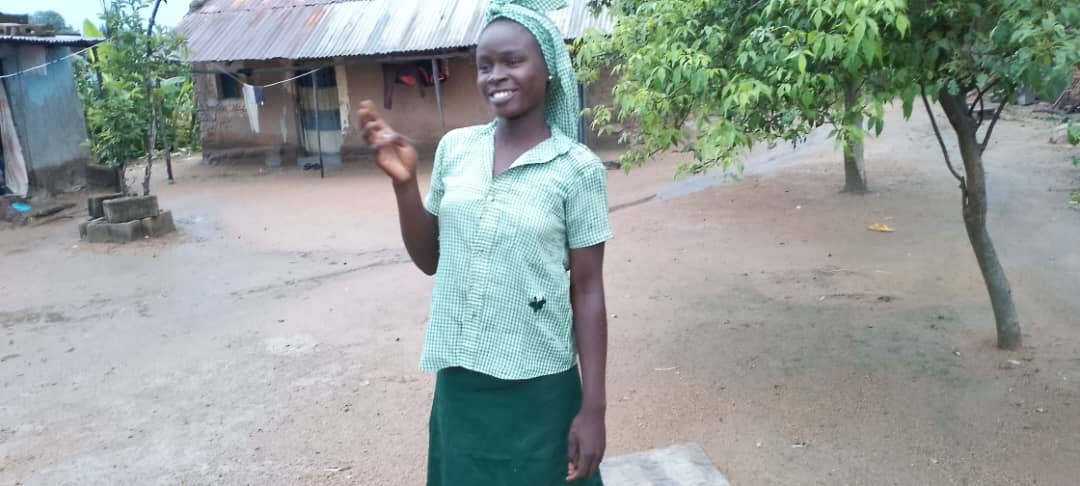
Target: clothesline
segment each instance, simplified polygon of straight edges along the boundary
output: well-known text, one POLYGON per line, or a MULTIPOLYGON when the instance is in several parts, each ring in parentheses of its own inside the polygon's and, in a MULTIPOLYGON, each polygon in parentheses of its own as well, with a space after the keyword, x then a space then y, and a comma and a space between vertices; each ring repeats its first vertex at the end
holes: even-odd
MULTIPOLYGON (((99 43, 50 61, 9 74, 0 75, 0 80, 15 77, 35 71, 80 55, 92 49, 113 42, 110 38, 99 43)), ((216 69, 221 73, 226 75, 232 78, 241 84, 255 87, 268 88, 280 85, 312 74, 324 68, 315 68, 299 75, 286 79, 264 85, 254 85, 243 80, 231 73, 221 69, 216 69)))
POLYGON ((111 42, 111 40, 105 40, 93 46, 88 47, 64 56, 42 64, 13 73, 4 75, 0 75, 0 79, 5 79, 22 75, 36 70, 45 68, 51 65, 71 58, 79 55, 94 48, 111 42))
POLYGON ((316 68, 299 75, 286 79, 267 84, 268 85, 257 85, 249 83, 241 79, 232 73, 216 67, 214 69, 221 73, 233 79, 237 82, 243 85, 259 88, 268 88, 283 84, 312 74, 324 68, 316 68))

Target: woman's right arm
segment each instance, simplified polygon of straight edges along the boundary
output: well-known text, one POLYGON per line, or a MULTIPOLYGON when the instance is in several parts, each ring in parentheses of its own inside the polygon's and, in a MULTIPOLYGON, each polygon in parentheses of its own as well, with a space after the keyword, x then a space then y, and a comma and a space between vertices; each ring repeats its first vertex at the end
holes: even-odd
POLYGON ((410 257, 416 266, 427 275, 434 275, 437 269, 439 257, 438 240, 438 222, 437 217, 428 212, 423 205, 417 181, 415 175, 409 181, 399 184, 395 181, 394 186, 397 202, 400 226, 403 240, 410 257))
POLYGON ((358 119, 364 132, 364 139, 376 152, 376 160, 379 167, 391 178, 396 196, 402 238, 410 257, 417 267, 427 275, 432 275, 436 272, 439 258, 438 241, 438 224, 437 217, 427 211, 422 201, 416 175, 417 152, 412 143, 406 138, 397 133, 379 117, 374 105, 371 101, 366 100, 361 103, 358 119))

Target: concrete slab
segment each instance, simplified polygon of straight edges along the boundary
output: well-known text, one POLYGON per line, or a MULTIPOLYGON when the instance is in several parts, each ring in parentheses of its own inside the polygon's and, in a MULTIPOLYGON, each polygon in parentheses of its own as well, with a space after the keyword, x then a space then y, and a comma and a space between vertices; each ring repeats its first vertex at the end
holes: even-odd
POLYGON ((141 220, 130 221, 123 223, 108 223, 104 217, 99 219, 88 221, 85 225, 80 225, 80 233, 84 240, 90 243, 125 243, 141 239, 148 235, 141 220))
POLYGON ((104 217, 90 222, 86 228, 86 232, 85 241, 92 243, 108 243, 112 241, 109 226, 104 217))
POLYGON ((103 202, 104 214, 110 223, 122 223, 140 220, 147 217, 157 216, 160 212, 156 195, 150 195, 148 196, 126 197, 108 200, 103 202))
POLYGON ((135 220, 122 223, 105 223, 109 228, 109 233, 113 242, 120 243, 124 243, 134 241, 142 238, 147 235, 146 231, 141 220, 135 220))
POLYGON ((610 486, 730 486, 730 484, 711 462, 701 447, 696 444, 689 443, 673 445, 667 448, 605 459, 601 467, 601 471, 605 485, 610 486))
POLYGON ((142 223, 145 233, 152 237, 157 237, 175 231, 175 223, 171 211, 161 211, 159 215, 142 219, 142 223))
MULTIPOLYGON (((79 232, 81 240, 86 240, 88 235, 88 230, 89 226, 98 224, 105 223, 105 219, 103 217, 84 221, 79 224, 79 232)), ((105 234, 107 235, 107 230, 105 234)))
POLYGON ((121 193, 112 193, 114 194, 109 194, 93 196, 88 198, 88 214, 91 219, 101 218, 105 216, 103 206, 104 201, 121 198, 125 195, 121 193))

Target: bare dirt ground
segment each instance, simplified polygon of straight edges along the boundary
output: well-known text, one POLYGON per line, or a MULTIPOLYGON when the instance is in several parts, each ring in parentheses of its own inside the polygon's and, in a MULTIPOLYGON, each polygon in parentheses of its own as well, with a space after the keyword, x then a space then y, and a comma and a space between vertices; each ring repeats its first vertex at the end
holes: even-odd
MULTIPOLYGON (((843 170, 830 142, 816 139, 800 149, 754 153, 739 184, 706 177, 672 184, 671 175, 680 155, 670 155, 630 175, 610 173, 615 239, 608 247, 607 277, 610 319, 609 454, 616 455, 682 442, 698 442, 735 485, 1075 485, 1080 469, 1080 212, 1067 207, 1069 189, 1080 187, 1080 175, 1068 162, 1075 149, 1045 143, 1051 124, 1012 109, 987 153, 992 203, 991 230, 1010 278, 1027 336, 1023 351, 995 351, 990 307, 960 220, 958 194, 940 159, 924 112, 907 124, 892 114, 882 138, 868 142, 867 168, 874 193, 862 197, 837 194, 843 170), (876 221, 896 228, 890 235, 866 231, 876 221), (1009 358, 1022 364, 1004 370, 1009 358)), ((179 234, 124 246, 81 244, 73 220, 0 232, 0 484, 320 484, 421 485, 426 448, 426 424, 433 378, 417 371, 431 282, 409 264, 399 240, 389 186, 377 172, 354 165, 318 173, 244 166, 208 167, 189 161, 177 163, 177 184, 155 183, 163 206, 175 212, 179 234)))

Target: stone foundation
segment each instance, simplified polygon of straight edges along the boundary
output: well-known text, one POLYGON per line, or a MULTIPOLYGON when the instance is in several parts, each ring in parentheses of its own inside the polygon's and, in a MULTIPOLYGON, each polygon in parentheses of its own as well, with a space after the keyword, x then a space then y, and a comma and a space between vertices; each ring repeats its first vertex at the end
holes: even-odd
POLYGON ((215 165, 225 163, 235 163, 242 164, 259 163, 268 167, 295 166, 300 158, 300 150, 298 146, 292 145, 282 146, 259 146, 238 148, 232 147, 203 147, 203 162, 209 165, 215 165))
POLYGON ((163 211, 159 209, 156 196, 123 197, 121 194, 108 194, 88 198, 88 213, 90 218, 79 225, 80 238, 91 243, 125 243, 140 239, 165 235, 176 230, 174 219, 170 211, 163 211))
POLYGON ((32 190, 41 190, 50 195, 54 195, 77 191, 86 186, 86 172, 87 160, 79 159, 60 165, 36 168, 31 169, 30 177, 32 190))

